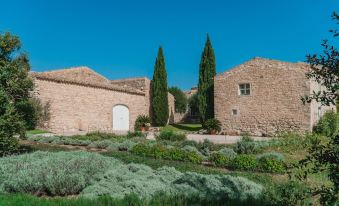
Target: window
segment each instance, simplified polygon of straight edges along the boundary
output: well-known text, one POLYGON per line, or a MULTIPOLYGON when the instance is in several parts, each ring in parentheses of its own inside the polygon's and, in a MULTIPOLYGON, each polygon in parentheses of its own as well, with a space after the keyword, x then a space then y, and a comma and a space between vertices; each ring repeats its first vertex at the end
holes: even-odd
POLYGON ((236 109, 232 109, 232 115, 234 116, 238 115, 238 110, 236 109))
POLYGON ((247 84, 239 84, 239 94, 242 95, 250 95, 250 84, 246 83, 247 84))

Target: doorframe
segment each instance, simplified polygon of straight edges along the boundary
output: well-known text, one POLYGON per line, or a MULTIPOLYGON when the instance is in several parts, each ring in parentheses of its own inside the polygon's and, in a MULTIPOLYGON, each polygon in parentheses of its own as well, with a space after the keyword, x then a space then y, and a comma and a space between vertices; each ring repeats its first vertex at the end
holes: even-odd
POLYGON ((113 105, 111 109, 111 120, 112 118, 111 124, 113 133, 115 131, 121 131, 119 130, 114 130, 113 123, 114 123, 113 110, 115 106, 125 106, 128 110, 128 130, 126 131, 130 131, 131 122, 130 124, 131 119, 130 116, 131 116, 130 113, 130 109, 128 105, 119 103, 114 105, 113 105))

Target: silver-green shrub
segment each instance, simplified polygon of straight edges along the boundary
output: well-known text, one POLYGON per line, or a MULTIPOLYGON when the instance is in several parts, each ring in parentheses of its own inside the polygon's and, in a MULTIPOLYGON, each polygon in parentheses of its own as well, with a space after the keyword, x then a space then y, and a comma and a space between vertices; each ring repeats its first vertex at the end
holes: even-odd
POLYGON ((279 161, 283 161, 285 160, 283 155, 279 153, 275 152, 267 152, 259 155, 257 155, 257 159, 259 160, 265 158, 269 158, 274 159, 279 161))
POLYGON ((104 195, 108 195, 114 198, 120 198, 132 193, 136 194, 141 198, 148 198, 160 192, 171 194, 177 194, 198 195, 204 197, 220 199, 226 197, 232 200, 245 200, 259 197, 263 189, 262 186, 243 178, 224 175, 206 175, 189 172, 185 173, 180 172, 173 168, 169 167, 163 167, 155 170, 145 165, 137 164, 125 164, 111 157, 106 157, 98 154, 81 151, 83 152, 60 152, 56 153, 42 152, 38 152, 16 156, 0 158, 0 192, 15 192, 52 195, 64 195, 81 194, 81 196, 93 198, 104 195))
POLYGON ((187 172, 178 179, 174 181, 173 185, 179 193, 188 195, 192 193, 200 196, 206 198, 213 198, 220 199, 226 196, 232 200, 239 200, 243 201, 247 199, 256 199, 260 197, 263 187, 245 178, 241 177, 235 177, 228 175, 205 175, 192 172, 187 172))
POLYGON ((96 177, 102 174, 117 163, 121 163, 115 159, 102 156, 98 154, 83 152, 61 152, 57 153, 39 152, 35 152, 35 153, 3 158, 0 159, 0 191, 14 192, 50 194, 51 195, 63 195, 76 194, 83 190, 87 186, 93 183, 96 177))
POLYGON ((113 142, 109 140, 102 140, 100 141, 95 141, 88 145, 88 147, 94 148, 105 149, 109 147, 113 142))
POLYGON ((125 140, 125 141, 120 143, 118 146, 118 150, 121 151, 128 151, 132 149, 137 143, 130 140, 125 140))
POLYGON ((225 148, 227 147, 221 149, 217 152, 225 156, 230 159, 234 159, 235 158, 237 154, 233 149, 229 148, 225 148))
POLYGON ((196 147, 188 145, 185 145, 185 146, 181 148, 183 150, 187 152, 194 152, 200 156, 204 159, 206 159, 206 158, 196 147))
POLYGON ((92 198, 99 196, 108 195, 112 197, 120 198, 132 193, 136 194, 142 198, 148 198, 159 192, 170 194, 175 194, 198 195, 202 197, 215 198, 219 199, 229 197, 229 199, 236 200, 257 199, 261 194, 264 187, 244 178, 238 177, 234 177, 227 175, 206 175, 194 173, 192 172, 182 173, 170 167, 164 167, 154 170, 147 166, 136 164, 130 164, 126 165, 123 165, 110 170, 101 177, 99 181, 83 190, 82 196, 92 198))

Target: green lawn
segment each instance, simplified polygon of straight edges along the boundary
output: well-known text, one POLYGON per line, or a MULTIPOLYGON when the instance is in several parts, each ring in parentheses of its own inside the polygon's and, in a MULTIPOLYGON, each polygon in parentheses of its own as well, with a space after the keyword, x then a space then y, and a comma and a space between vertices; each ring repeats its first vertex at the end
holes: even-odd
POLYGON ((198 131, 202 129, 202 125, 200 124, 170 124, 172 125, 168 125, 162 128, 162 130, 169 130, 183 132, 191 132, 198 131))
POLYGON ((32 135, 39 134, 50 133, 48 131, 36 129, 34 130, 30 130, 26 131, 27 136, 28 135, 32 135))

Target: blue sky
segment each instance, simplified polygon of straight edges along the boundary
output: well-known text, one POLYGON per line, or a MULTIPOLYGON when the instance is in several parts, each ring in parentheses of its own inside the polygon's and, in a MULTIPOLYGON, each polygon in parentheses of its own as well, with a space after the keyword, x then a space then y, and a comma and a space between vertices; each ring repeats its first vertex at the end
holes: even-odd
POLYGON ((328 30, 335 26, 329 15, 334 11, 339 11, 339 0, 210 0, 206 1, 198 0, 170 0, 166 1, 156 0, 81 0, 51 0, 47 1, 39 0, 0 0, 0 32, 9 31, 19 36, 23 43, 23 50, 29 54, 33 71, 44 71, 75 66, 86 66, 111 79, 146 76, 152 78, 153 68, 159 44, 163 46, 165 55, 169 86, 178 86, 185 90, 197 84, 199 63, 207 32, 209 34, 216 54, 217 72, 223 72, 256 56, 295 62, 304 60, 307 53, 321 52, 320 44, 322 39, 329 37, 328 30))

